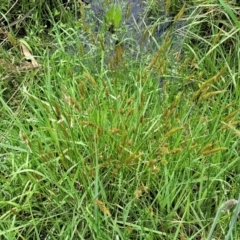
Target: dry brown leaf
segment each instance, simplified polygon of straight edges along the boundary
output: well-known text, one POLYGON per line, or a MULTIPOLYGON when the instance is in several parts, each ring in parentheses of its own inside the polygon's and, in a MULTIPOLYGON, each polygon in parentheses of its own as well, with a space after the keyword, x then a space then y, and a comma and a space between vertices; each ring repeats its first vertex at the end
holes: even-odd
POLYGON ((23 55, 25 56, 26 60, 30 60, 33 67, 33 68, 37 68, 39 65, 33 56, 30 52, 27 46, 21 41, 20 40, 20 45, 22 49, 23 55))

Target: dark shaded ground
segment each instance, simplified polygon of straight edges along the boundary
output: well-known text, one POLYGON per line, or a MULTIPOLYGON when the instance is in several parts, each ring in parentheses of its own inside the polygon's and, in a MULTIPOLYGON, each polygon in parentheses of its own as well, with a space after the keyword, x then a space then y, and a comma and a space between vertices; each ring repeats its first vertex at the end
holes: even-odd
MULTIPOLYGON (((150 8, 152 6, 147 6, 145 1, 141 0, 127 0, 122 2, 126 4, 119 3, 119 6, 122 8, 123 16, 121 27, 125 30, 125 39, 129 37, 138 41, 143 39, 143 36, 147 30, 154 31, 153 36, 160 40, 172 26, 172 30, 176 36, 180 35, 180 31, 177 33, 178 30, 183 29, 186 25, 186 21, 181 19, 173 24, 174 17, 173 13, 166 13, 164 1, 159 1, 160 8, 153 14, 150 8), (151 29, 151 25, 153 29, 155 30, 151 29)), ((94 18, 95 23, 96 31, 100 31, 104 18, 108 5, 104 6, 104 1, 100 0, 96 1, 88 0, 89 5, 89 9, 88 13, 90 18, 94 18)), ((147 42, 145 40, 145 45, 147 42)), ((179 39, 175 41, 179 41, 179 39)))

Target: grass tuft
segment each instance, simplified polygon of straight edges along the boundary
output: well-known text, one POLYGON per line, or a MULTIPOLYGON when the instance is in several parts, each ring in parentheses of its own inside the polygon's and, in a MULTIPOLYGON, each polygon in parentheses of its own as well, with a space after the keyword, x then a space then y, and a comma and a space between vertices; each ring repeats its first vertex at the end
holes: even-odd
POLYGON ((32 12, 33 4, 23 1, 10 7, 6 1, 0 8, 2 26, 0 30, 0 114, 1 118, 0 133, 0 238, 7 239, 150 239, 239 239, 238 225, 239 203, 239 99, 239 29, 237 19, 239 7, 222 1, 191 3, 184 4, 180 1, 165 1, 164 11, 167 21, 158 17, 158 1, 148 1, 142 18, 150 21, 136 22, 128 27, 132 7, 125 4, 116 6, 118 20, 111 12, 111 21, 115 22, 115 35, 104 27, 104 13, 112 7, 110 1, 104 1, 105 9, 98 9, 98 5, 84 5, 74 1, 40 2, 38 7, 32 12), (165 35, 161 38, 157 34, 157 27, 170 23, 171 27, 164 31, 165 35), (14 13, 24 10, 18 24, 13 23, 14 13), (235 209, 232 214, 230 209, 234 204, 235 209))

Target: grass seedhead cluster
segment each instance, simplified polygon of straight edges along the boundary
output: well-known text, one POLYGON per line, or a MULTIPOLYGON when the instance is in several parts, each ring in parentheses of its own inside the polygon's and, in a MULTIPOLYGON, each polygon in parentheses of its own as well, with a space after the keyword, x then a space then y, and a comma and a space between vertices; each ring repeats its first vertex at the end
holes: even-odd
POLYGON ((123 9, 111 1, 104 1, 105 9, 96 9, 92 6, 74 1, 40 1, 38 9, 30 3, 16 1, 12 8, 6 2, 0 9, 2 18, 0 52, 0 114, 1 118, 0 133, 0 239, 104 239, 174 240, 182 239, 239 239, 238 224, 239 202, 239 113, 239 28, 237 19, 239 6, 221 1, 183 4, 175 1, 160 1, 171 25, 161 38, 153 30, 158 22, 165 24, 164 20, 157 18, 157 1, 147 1, 145 16, 152 17, 147 26, 141 29, 139 21, 130 26, 131 36, 124 25, 126 11, 130 11, 125 3, 123 9), (110 9, 118 9, 118 18, 121 10, 123 18, 117 25, 114 33, 105 28, 104 15, 110 9), (22 9, 24 18, 20 17, 19 24, 13 24, 13 18, 22 9), (102 19, 89 18, 93 12, 97 18, 103 14, 102 19), (146 32, 146 43, 140 41, 146 32), (95 22, 104 27, 96 29, 95 22), (134 33, 142 35, 134 40, 134 33), (184 24, 177 28, 179 21, 184 24), (184 40, 179 42, 177 36, 184 40))

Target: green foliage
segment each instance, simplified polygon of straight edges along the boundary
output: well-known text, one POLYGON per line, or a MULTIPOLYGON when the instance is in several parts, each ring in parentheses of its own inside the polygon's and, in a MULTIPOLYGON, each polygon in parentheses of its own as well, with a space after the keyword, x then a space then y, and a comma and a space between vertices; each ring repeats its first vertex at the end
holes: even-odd
POLYGON ((122 12, 119 6, 115 5, 114 5, 107 11, 106 16, 106 18, 107 24, 112 25, 116 28, 118 28, 122 19, 122 12))
MULTIPOLYGON (((161 42, 152 35, 148 38, 158 47, 146 51, 136 50, 134 58, 128 53, 131 49, 122 42, 116 45, 101 39, 89 22, 79 21, 75 24, 62 4, 52 7, 49 3, 38 9, 27 18, 23 40, 18 40, 17 28, 5 29, 4 41, 0 45, 0 187, 0 239, 105 239, 153 240, 204 239, 240 239, 237 218, 240 206, 239 201, 239 111, 240 107, 239 90, 239 29, 221 4, 200 4, 193 9, 186 9, 187 25, 182 26, 188 30, 184 36, 184 55, 179 59, 176 49, 170 48, 171 40, 170 31, 161 42), (39 35, 35 25, 41 25, 42 8, 46 10, 52 25, 44 35, 39 35), (22 56, 21 44, 25 46, 39 64, 37 69, 22 56), (158 89, 159 79, 165 78, 165 83, 162 88, 158 89), (69 52, 67 46, 72 46, 73 51, 69 52), (228 207, 236 204, 236 209, 228 207), (9 47, 5 49, 6 41, 9 47)), ((124 11, 116 6, 107 12, 108 22, 119 28, 124 11)))
POLYGON ((220 3, 223 7, 226 12, 232 20, 236 27, 237 26, 239 29, 240 27, 240 23, 238 19, 238 17, 227 3, 224 2, 226 1, 220 0, 219 1, 220 3))

